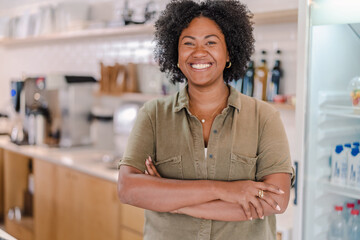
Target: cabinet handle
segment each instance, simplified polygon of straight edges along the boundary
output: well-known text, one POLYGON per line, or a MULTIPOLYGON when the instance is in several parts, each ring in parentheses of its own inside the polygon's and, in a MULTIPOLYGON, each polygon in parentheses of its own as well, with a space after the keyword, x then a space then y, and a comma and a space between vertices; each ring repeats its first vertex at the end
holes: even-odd
POLYGON ((298 161, 296 161, 294 162, 295 168, 295 176, 296 176, 294 184, 295 195, 294 200, 294 205, 297 205, 298 193, 298 177, 299 179, 298 170, 298 161))

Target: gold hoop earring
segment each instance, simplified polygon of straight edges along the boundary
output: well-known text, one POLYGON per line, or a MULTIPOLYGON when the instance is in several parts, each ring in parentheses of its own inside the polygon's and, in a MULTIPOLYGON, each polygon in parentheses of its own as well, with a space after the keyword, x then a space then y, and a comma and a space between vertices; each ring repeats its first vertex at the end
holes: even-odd
POLYGON ((180 68, 179 65, 179 63, 177 63, 177 67, 180 68))
POLYGON ((232 64, 231 65, 231 61, 229 61, 229 65, 227 66, 226 67, 226 68, 230 68, 232 64))

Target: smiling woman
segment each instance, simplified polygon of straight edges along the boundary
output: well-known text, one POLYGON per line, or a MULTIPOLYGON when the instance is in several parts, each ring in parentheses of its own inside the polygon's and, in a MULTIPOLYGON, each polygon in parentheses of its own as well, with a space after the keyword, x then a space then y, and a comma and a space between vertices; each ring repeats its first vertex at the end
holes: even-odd
POLYGON ((275 109, 263 102, 241 94, 226 83, 242 76, 253 49, 252 25, 250 21, 250 14, 245 5, 235 0, 197 2, 188 0, 173 0, 168 5, 156 23, 155 39, 157 43, 155 57, 159 63, 161 71, 171 74, 172 83, 186 81, 187 86, 175 95, 147 102, 139 112, 136 122, 129 138, 128 145, 120 164, 118 187, 119 198, 122 202, 146 209, 144 236, 144 240, 199 239, 252 239, 271 240, 276 238, 275 214, 283 213, 287 207, 291 182, 294 178, 286 135, 278 113, 275 109))

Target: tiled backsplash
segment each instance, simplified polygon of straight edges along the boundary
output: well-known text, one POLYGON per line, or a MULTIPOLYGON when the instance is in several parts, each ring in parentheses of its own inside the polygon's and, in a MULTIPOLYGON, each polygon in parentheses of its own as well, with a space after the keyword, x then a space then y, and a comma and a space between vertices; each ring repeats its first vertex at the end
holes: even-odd
MULTIPOLYGON (((3 102, 9 99, 9 81, 13 78, 21 78, 23 74, 28 75, 45 75, 49 73, 55 73, 90 74, 99 79, 100 74, 100 60, 106 64, 134 62, 137 63, 148 63, 153 62, 152 56, 153 44, 151 35, 137 35, 135 36, 128 36, 74 39, 70 40, 34 43, 30 43, 8 46, 0 46, 0 101, 3 102)), ((255 59, 257 64, 260 60, 260 54, 261 50, 267 50, 268 54, 268 67, 272 68, 274 61, 274 54, 277 49, 282 49, 282 65, 285 73, 280 87, 282 92, 288 94, 295 94, 297 30, 297 23, 281 23, 283 24, 260 25, 255 27, 256 48, 255 59)), ((295 0, 290 1, 280 0, 267 1, 263 0, 247 0, 250 9, 254 12, 260 12, 266 9, 276 10, 285 8, 288 9, 295 8, 297 4, 295 0)), ((42 4, 46 1, 34 0, 30 1, 22 0, 12 1, 8 0, 0 2, 0 14, 3 13, 5 8, 12 9, 25 9, 24 4, 33 6, 40 3, 42 4)), ((129 3, 131 8, 137 6, 142 10, 148 0, 133 0, 129 3)), ((53 3, 60 2, 57 0, 49 2, 53 3)), ((93 0, 87 0, 91 3, 96 2, 93 0)))

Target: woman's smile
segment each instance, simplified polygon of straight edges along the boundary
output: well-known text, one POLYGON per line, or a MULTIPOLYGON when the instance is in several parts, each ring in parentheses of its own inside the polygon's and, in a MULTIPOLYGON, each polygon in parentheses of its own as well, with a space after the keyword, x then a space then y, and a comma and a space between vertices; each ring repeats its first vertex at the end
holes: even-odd
POLYGON ((195 70, 208 70, 212 65, 212 63, 190 63, 191 68, 193 68, 195 70))

